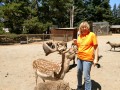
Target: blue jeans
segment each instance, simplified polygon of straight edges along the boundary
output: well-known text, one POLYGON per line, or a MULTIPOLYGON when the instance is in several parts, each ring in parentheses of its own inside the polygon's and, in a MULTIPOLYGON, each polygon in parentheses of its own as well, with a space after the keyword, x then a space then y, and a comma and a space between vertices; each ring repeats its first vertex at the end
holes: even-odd
POLYGON ((81 90, 82 86, 82 75, 84 75, 84 76, 85 90, 91 90, 92 85, 91 82, 90 74, 92 63, 92 62, 82 60, 78 59, 77 62, 77 75, 78 83, 77 90, 81 90))

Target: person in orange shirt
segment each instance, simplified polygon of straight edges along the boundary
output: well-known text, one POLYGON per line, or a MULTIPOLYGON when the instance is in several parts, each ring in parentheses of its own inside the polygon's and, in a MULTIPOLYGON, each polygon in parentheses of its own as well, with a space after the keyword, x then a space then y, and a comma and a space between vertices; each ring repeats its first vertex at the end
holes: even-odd
POLYGON ((98 62, 98 47, 97 36, 92 32, 90 32, 90 27, 88 23, 88 22, 85 21, 83 22, 79 25, 79 29, 80 35, 77 37, 78 38, 73 40, 75 45, 77 45, 78 50, 77 55, 77 77, 78 81, 77 90, 82 90, 82 76, 84 75, 85 90, 91 90, 92 88, 92 86, 90 74, 92 63, 95 66, 98 62))

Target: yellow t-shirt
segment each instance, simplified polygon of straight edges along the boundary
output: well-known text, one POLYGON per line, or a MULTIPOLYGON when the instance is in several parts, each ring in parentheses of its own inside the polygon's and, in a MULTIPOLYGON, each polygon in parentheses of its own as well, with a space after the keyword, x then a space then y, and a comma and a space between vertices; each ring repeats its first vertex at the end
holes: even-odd
POLYGON ((78 53, 77 55, 79 59, 89 61, 93 61, 94 59, 94 45, 98 45, 97 39, 96 35, 92 32, 89 33, 89 34, 85 36, 79 35, 79 37, 77 39, 78 53))

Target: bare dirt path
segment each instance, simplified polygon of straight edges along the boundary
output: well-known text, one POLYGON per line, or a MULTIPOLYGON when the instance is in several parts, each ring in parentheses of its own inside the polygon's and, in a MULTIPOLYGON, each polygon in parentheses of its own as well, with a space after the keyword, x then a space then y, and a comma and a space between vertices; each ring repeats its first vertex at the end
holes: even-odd
MULTIPOLYGON (((14 45, 0 46, 0 90, 34 90, 35 84, 35 77, 32 65, 33 60, 40 58, 45 58, 52 61, 59 62, 61 61, 61 56, 57 54, 57 52, 51 54, 47 56, 46 57, 42 48, 42 44, 40 43, 36 43, 38 44, 30 44, 18 45, 14 45)), ((120 90, 120 67, 120 57, 119 59, 120 53, 120 48, 116 48, 116 51, 109 51, 110 47, 110 46, 105 43, 108 41, 120 43, 120 35, 112 35, 110 36, 98 36, 99 48, 99 54, 103 56, 100 60, 99 63, 101 64, 101 68, 92 67, 91 75, 93 86, 92 90, 120 90)), ((76 68, 77 67, 74 67, 67 73, 64 79, 64 81, 69 82, 71 88, 75 89, 77 85, 76 68)), ((68 47, 70 46, 71 42, 68 42, 68 47)), ((38 81, 41 82, 43 81, 39 78, 38 81)))

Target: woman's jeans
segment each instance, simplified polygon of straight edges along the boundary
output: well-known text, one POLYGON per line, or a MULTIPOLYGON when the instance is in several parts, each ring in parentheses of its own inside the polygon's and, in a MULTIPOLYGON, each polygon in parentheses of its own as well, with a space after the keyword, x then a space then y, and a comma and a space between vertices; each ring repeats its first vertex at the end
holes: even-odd
POLYGON ((77 75, 78 83, 77 90, 81 90, 82 86, 82 75, 84 75, 84 76, 85 90, 91 90, 92 85, 91 82, 90 74, 92 63, 92 62, 82 60, 78 59, 77 62, 77 75))

